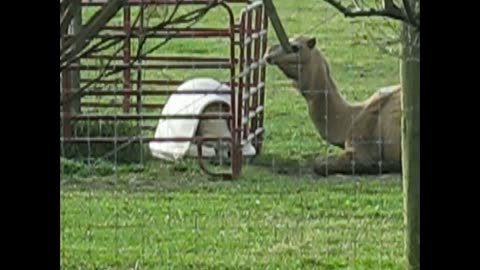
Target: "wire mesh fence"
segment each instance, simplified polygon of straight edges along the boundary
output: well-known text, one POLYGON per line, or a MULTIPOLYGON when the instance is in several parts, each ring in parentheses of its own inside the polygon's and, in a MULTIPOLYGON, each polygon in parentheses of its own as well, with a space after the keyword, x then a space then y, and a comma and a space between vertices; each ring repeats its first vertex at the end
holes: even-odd
MULTIPOLYGON (((181 22, 153 30, 149 29, 175 12, 177 17, 202 9, 213 1, 134 1, 115 16, 96 38, 119 37, 122 41, 107 49, 85 55, 62 73, 61 97, 67 98, 65 91, 81 92, 75 108, 70 101, 62 104, 60 117, 61 179, 61 269, 403 269, 403 232, 402 193, 399 177, 385 170, 388 145, 399 144, 379 122, 395 126, 395 106, 387 104, 395 89, 367 90, 368 86, 388 85, 398 72, 395 61, 367 46, 343 42, 357 39, 355 25, 348 24, 331 9, 313 0, 311 11, 284 0, 275 3, 288 33, 301 33, 306 37, 317 37, 313 46, 307 38, 293 40, 294 52, 291 56, 275 52, 275 35, 268 35, 270 27, 261 1, 220 1, 197 20, 181 22), (377 113, 375 119, 358 120, 369 97, 372 105, 367 109, 377 113), (358 149, 364 147, 368 151, 354 154, 343 163, 335 159, 350 148, 358 149), (357 123, 373 126, 365 134, 349 133, 357 123), (184 126, 193 126, 189 138, 183 138, 172 131, 184 126), (197 101, 211 95, 217 97, 192 108, 191 100, 197 101), (321 28, 313 15, 324 14, 321 28), (325 163, 324 173, 315 168, 320 161, 325 163), (170 132, 162 133, 158 126, 169 128, 170 132), (309 48, 315 52, 314 56, 304 54, 309 48), (182 150, 165 153, 168 147, 182 150), (378 114, 388 106, 394 109, 378 114), (372 102, 372 93, 380 102, 372 102), (312 85, 298 85, 308 80, 312 85), (308 66, 305 61, 318 61, 308 66)), ((103 1, 83 1, 83 17, 91 16, 103 1)))

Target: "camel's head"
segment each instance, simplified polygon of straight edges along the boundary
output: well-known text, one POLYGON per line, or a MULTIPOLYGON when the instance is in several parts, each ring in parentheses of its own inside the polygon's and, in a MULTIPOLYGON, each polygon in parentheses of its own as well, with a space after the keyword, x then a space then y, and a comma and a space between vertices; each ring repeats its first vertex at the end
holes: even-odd
POLYGON ((289 40, 293 52, 288 53, 284 51, 280 44, 275 44, 268 48, 268 49, 264 56, 264 60, 269 64, 277 66, 287 77, 297 82, 301 79, 303 72, 309 68, 312 60, 311 54, 315 50, 316 44, 316 40, 314 37, 296 36, 289 40))

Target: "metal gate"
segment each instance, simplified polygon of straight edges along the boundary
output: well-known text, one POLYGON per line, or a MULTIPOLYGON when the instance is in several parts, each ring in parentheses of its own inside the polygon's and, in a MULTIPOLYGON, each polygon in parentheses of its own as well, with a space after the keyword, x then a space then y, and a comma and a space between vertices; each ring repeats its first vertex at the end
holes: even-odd
MULTIPOLYGON (((70 102, 61 105, 60 122, 60 140, 63 145, 84 144, 107 144, 114 150, 126 144, 137 143, 147 143, 151 141, 190 141, 198 145, 200 155, 198 159, 201 169, 210 174, 234 179, 240 175, 242 160, 241 146, 250 140, 259 155, 261 151, 264 129, 263 125, 265 93, 265 66, 261 59, 266 49, 268 21, 262 1, 252 2, 243 0, 219 1, 216 9, 222 9, 227 22, 226 27, 169 27, 154 32, 148 39, 192 40, 223 39, 228 47, 228 54, 215 56, 171 55, 150 55, 138 58, 133 44, 145 30, 145 18, 143 14, 147 6, 173 6, 179 3, 183 6, 192 6, 205 5, 212 2, 207 0, 186 0, 182 1, 164 0, 129 0, 127 6, 122 9, 122 25, 108 25, 94 38, 98 39, 114 35, 124 39, 121 55, 112 55, 102 51, 88 55, 69 65, 61 75, 62 80, 61 95, 65 99, 75 90, 82 88, 80 103, 83 112, 76 112, 70 102), (224 118, 230 122, 232 136, 228 138, 209 138, 203 137, 158 139, 148 135, 148 131, 155 129, 154 123, 161 118, 160 114, 167 96, 175 93, 175 88, 185 80, 180 78, 157 79, 154 75, 148 76, 148 72, 164 72, 170 70, 187 75, 196 70, 209 70, 207 69, 223 70, 227 72, 219 80, 230 86, 231 110, 227 113, 221 113, 183 116, 163 116, 163 118, 194 118, 201 119, 224 118), (201 155, 201 143, 213 140, 231 140, 231 171, 224 173, 215 173, 208 170, 204 164, 201 155), (130 135, 115 134, 102 133, 101 126, 110 121, 116 127, 122 122, 133 122, 138 129, 136 134, 130 135), (75 131, 82 122, 87 123, 87 130, 93 123, 101 130, 93 136, 87 135, 75 131), (92 76, 92 72, 106 69, 121 71, 117 78, 107 77, 99 79, 92 76), (138 26, 132 24, 132 14, 135 7, 141 14, 138 26), (234 9, 240 5, 241 9, 239 22, 234 17, 234 9), (97 61, 109 61, 113 63, 106 67, 97 61), (75 84, 74 77, 79 78, 75 84), (132 64, 132 58, 137 60, 132 64), (114 101, 121 98, 121 102, 114 101)), ((82 0, 82 7, 97 7, 105 4, 107 0, 82 0)), ((66 34, 63 38, 68 39, 72 35, 66 34)), ((184 90, 181 94, 190 94, 184 90)), ((203 92, 195 90, 196 94, 203 92)))

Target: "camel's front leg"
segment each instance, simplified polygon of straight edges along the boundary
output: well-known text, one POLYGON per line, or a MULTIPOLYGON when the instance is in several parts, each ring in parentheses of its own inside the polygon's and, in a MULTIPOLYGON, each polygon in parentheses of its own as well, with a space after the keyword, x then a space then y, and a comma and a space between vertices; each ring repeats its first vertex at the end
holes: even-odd
POLYGON ((378 174, 385 173, 385 167, 383 170, 379 164, 369 157, 364 156, 360 156, 352 150, 346 150, 337 156, 329 157, 320 156, 315 160, 314 165, 314 172, 320 175, 326 176, 333 174, 348 174, 352 175, 359 174, 378 174))
POLYGON ((328 157, 324 156, 320 156, 315 159, 313 167, 314 173, 325 176, 332 174, 351 174, 353 170, 352 169, 352 163, 353 151, 346 150, 337 156, 330 156, 328 157))

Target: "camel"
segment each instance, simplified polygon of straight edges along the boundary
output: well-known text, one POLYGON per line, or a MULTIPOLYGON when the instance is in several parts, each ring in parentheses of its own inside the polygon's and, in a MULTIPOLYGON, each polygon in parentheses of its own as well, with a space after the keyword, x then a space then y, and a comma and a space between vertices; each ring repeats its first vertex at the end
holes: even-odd
POLYGON ((313 171, 319 175, 338 174, 367 174, 400 173, 401 169, 401 85, 393 85, 379 89, 379 90, 363 102, 351 103, 342 97, 331 74, 330 67, 326 59, 318 49, 316 37, 296 36, 289 40, 293 52, 286 53, 278 43, 269 47, 263 58, 267 64, 278 67, 286 77, 292 80, 294 86, 307 102, 309 115, 321 137, 328 143, 344 149, 340 154, 332 157, 318 156, 313 163, 313 171))

